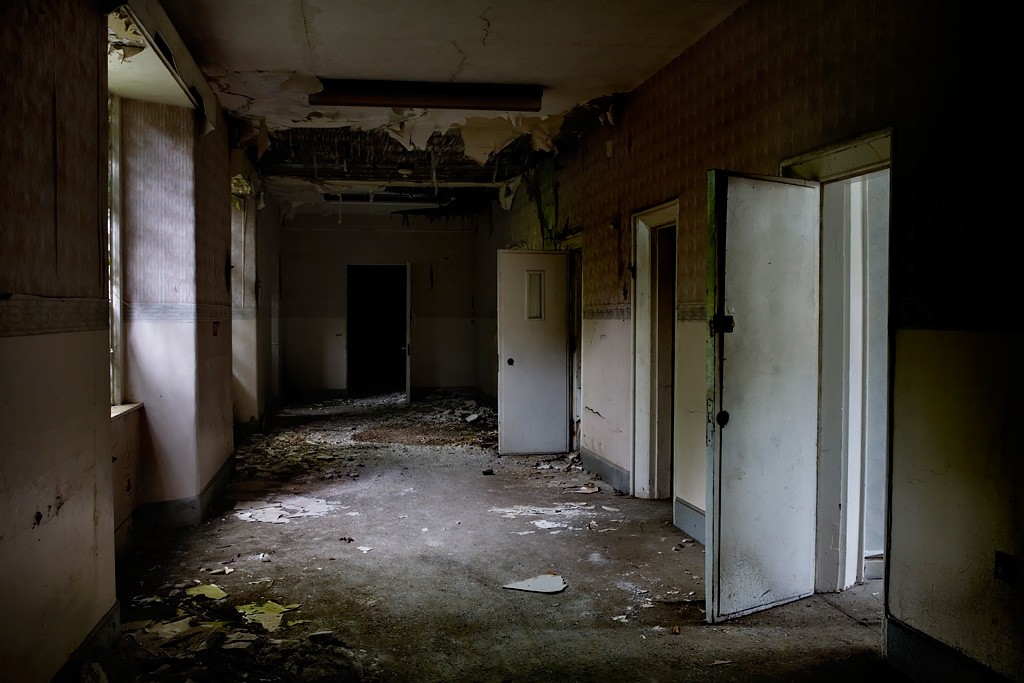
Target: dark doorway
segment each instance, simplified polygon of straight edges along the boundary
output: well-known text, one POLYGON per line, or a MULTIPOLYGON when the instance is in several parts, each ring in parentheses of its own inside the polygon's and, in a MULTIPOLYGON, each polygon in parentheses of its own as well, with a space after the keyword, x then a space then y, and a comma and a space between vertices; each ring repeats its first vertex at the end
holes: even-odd
POLYGON ((348 389, 352 396, 361 396, 406 391, 407 345, 407 265, 349 265, 347 272, 347 317, 348 339, 347 349, 348 389))

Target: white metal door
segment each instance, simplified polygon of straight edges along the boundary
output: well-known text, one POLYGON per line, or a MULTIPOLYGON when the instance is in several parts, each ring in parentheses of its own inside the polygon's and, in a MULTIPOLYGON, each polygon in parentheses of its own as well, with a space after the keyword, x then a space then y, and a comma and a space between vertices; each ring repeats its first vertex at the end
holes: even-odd
POLYGON ((819 300, 819 191, 816 183, 745 177, 714 171, 709 173, 709 201, 714 207, 709 227, 709 314, 712 318, 709 349, 708 500, 706 562, 707 620, 717 622, 811 595, 814 584, 818 396, 819 300))
POLYGON ((498 250, 498 303, 497 322, 499 365, 498 372, 498 452, 503 454, 562 453, 568 451, 569 440, 567 302, 567 261, 565 252, 549 252, 498 250))

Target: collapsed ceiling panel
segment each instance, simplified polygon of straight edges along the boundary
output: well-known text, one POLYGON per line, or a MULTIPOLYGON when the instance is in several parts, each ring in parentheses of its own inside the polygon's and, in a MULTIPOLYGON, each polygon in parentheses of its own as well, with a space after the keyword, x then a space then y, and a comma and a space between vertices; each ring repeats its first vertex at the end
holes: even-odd
POLYGON ((252 126, 248 138, 255 143, 263 172, 291 176, 313 183, 326 179, 366 182, 394 180, 400 162, 411 162, 413 173, 401 180, 434 188, 462 184, 495 186, 524 168, 532 154, 556 154, 568 134, 565 121, 573 112, 632 89, 688 47, 745 1, 741 0, 631 0, 447 0, 442 3, 413 0, 393 0, 385 5, 354 0, 281 0, 254 8, 249 0, 176 0, 165 8, 228 112, 252 126), (340 106, 323 91, 334 80, 373 80, 483 85, 500 90, 502 86, 540 86, 540 105, 509 111, 433 106, 340 106), (375 146, 373 157, 338 151, 345 146, 375 146), (331 135, 328 128, 350 131, 331 135), (303 136, 299 129, 318 131, 303 136), (377 133, 359 137, 356 131, 377 133))

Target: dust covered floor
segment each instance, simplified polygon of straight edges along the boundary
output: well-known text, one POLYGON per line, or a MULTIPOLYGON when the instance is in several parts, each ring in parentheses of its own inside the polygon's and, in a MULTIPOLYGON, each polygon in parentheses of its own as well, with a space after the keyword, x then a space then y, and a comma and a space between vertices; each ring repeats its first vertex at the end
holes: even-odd
POLYGON ((92 663, 92 680, 131 681, 739 681, 900 680, 880 658, 881 583, 866 584, 840 595, 816 596, 719 626, 704 622, 704 549, 672 526, 670 503, 621 496, 581 468, 572 456, 497 457, 495 413, 469 399, 438 394, 407 406, 398 395, 291 406, 274 419, 275 428, 237 448, 235 479, 205 524, 139 540, 118 567, 123 634, 116 647, 92 663), (506 589, 504 585, 540 575, 560 575, 567 585, 561 592, 549 594, 506 589))

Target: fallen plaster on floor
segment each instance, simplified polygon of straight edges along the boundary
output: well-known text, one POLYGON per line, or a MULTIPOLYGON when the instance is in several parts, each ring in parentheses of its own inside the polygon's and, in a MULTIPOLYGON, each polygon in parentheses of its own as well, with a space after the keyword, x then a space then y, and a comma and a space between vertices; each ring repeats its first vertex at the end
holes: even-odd
POLYGON ((425 681, 731 681, 898 680, 880 659, 879 584, 825 598, 816 596, 725 624, 708 625, 704 619, 704 548, 671 525, 671 503, 618 496, 604 488, 579 502, 565 501, 563 487, 578 486, 592 476, 572 469, 572 453, 551 460, 552 469, 537 469, 537 458, 497 456, 494 447, 495 415, 464 397, 440 396, 406 407, 397 396, 363 401, 342 400, 287 407, 274 421, 275 428, 238 447, 237 477, 204 524, 139 540, 117 568, 124 633, 116 649, 100 658, 110 681, 425 681), (325 501, 316 515, 292 517, 284 524, 253 523, 236 517, 236 501, 325 501), (502 589, 519 577, 569 576, 569 588, 554 595, 502 589), (566 525, 540 533, 530 522, 545 520, 566 525), (406 442, 356 440, 385 432, 406 442), (214 582, 225 596, 206 588, 214 571, 231 567, 214 582), (251 619, 254 605, 272 616, 251 619), (464 416, 475 413, 483 417, 469 425, 464 416), (420 445, 420 436, 446 445, 420 445))

